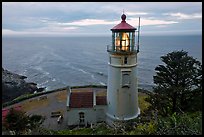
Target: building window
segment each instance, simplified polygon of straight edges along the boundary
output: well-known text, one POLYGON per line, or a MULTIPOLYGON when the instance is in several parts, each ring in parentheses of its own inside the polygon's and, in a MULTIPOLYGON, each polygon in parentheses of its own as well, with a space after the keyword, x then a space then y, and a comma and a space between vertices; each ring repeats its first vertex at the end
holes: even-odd
POLYGON ((130 85, 130 72, 123 71, 122 74, 122 87, 128 87, 129 89, 130 85))
POLYGON ((85 122, 84 117, 84 112, 80 112, 79 115, 79 120, 80 124, 84 124, 84 120, 85 122))
POLYGON ((127 64, 127 57, 125 57, 124 60, 124 64, 127 64))

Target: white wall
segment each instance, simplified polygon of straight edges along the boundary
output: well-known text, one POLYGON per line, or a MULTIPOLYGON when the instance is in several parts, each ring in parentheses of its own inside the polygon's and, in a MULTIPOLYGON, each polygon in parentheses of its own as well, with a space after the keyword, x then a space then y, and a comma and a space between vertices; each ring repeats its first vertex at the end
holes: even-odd
POLYGON ((96 121, 99 122, 106 121, 106 115, 107 105, 97 105, 96 107, 95 105, 96 113, 96 121))
POLYGON ((84 114, 85 124, 89 123, 89 124, 93 123, 92 124, 96 123, 96 111, 92 108, 72 108, 67 111, 68 121, 67 120, 69 126, 70 125, 78 125, 79 123, 79 114, 80 112, 84 112, 84 114))
POLYGON ((107 116, 113 118, 111 119, 120 120, 127 120, 132 119, 138 116, 139 111, 138 106, 138 85, 137 74, 137 70, 136 65, 137 67, 137 62, 136 55, 126 55, 127 58, 128 56, 128 63, 124 65, 124 57, 126 56, 120 55, 110 55, 111 61, 111 63, 109 63, 108 70, 108 79, 107 100, 107 105, 108 103, 107 112, 107 116), (127 71, 130 75, 130 83, 129 88, 125 87, 125 88, 121 86, 122 80, 122 75, 123 71, 127 71))
POLYGON ((96 124, 98 122, 105 121, 106 119, 106 106, 104 105, 99 105, 101 106, 96 106, 93 108, 71 108, 71 109, 69 108, 67 112, 68 119, 67 123, 69 124, 67 125, 78 125, 79 123, 79 113, 82 112, 84 113, 85 124, 89 123, 89 124, 93 123, 91 124, 96 124))

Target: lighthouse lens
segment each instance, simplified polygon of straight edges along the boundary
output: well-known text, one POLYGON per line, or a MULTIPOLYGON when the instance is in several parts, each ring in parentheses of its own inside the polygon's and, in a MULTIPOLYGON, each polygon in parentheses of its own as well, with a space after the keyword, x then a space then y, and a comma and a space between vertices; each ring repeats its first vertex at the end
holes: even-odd
POLYGON ((129 34, 127 33, 122 33, 122 50, 128 50, 129 48, 129 34))

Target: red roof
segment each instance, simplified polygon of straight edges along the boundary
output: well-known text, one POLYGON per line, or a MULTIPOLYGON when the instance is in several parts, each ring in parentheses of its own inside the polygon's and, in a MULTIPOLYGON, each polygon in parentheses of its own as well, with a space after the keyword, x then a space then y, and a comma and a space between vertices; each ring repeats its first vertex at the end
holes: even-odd
POLYGON ((71 92, 69 105, 71 109, 72 108, 92 108, 93 106, 93 92, 71 92))
POLYGON ((126 16, 124 13, 121 17, 122 20, 121 23, 115 26, 110 30, 114 31, 118 30, 116 31, 121 30, 133 30, 131 31, 136 30, 136 28, 127 23, 126 24, 125 18, 126 20, 126 16))
POLYGON ((106 96, 96 96, 96 105, 107 105, 107 103, 106 96))

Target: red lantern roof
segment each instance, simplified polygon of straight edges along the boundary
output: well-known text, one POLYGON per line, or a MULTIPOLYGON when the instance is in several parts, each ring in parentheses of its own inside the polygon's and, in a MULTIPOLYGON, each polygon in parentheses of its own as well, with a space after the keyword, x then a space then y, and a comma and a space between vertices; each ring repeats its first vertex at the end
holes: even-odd
POLYGON ((124 30, 135 31, 136 29, 136 28, 127 23, 126 24, 125 18, 126 20, 126 16, 124 13, 121 17, 122 20, 121 23, 115 26, 110 30, 113 31, 117 31, 124 30))

